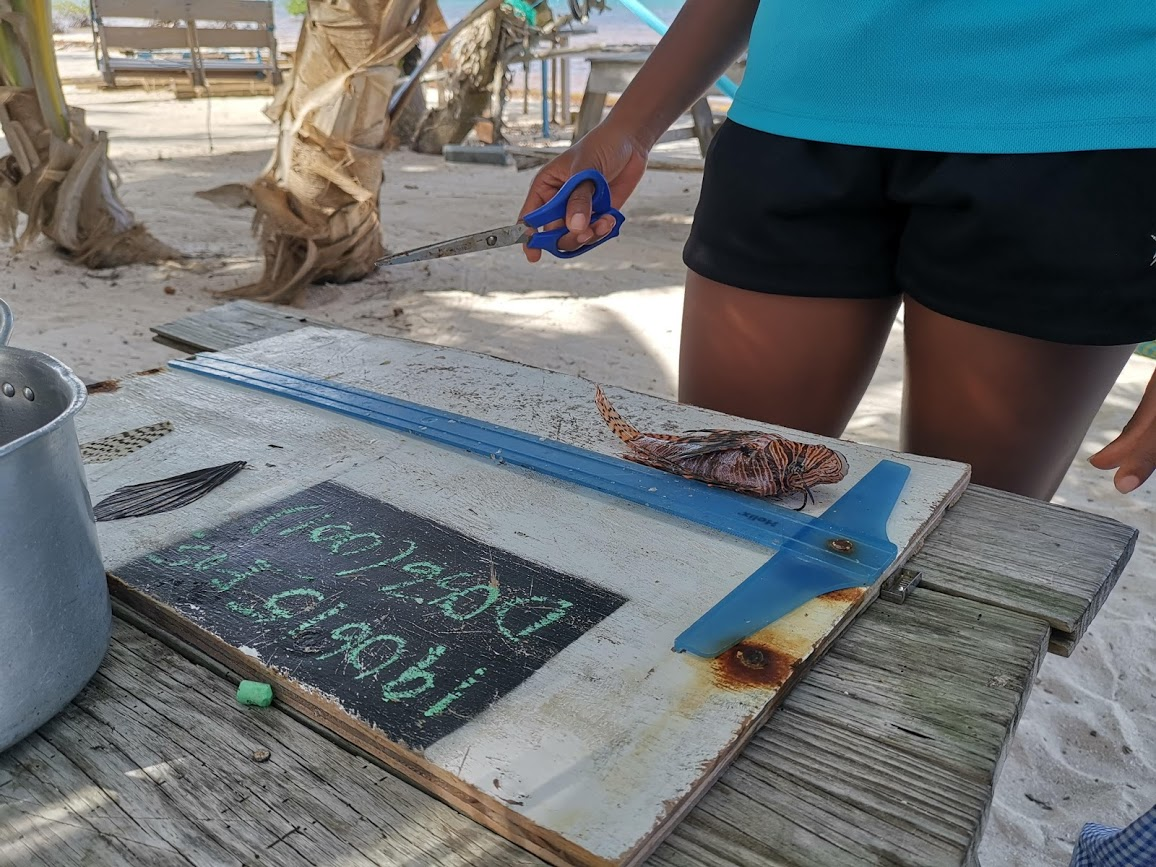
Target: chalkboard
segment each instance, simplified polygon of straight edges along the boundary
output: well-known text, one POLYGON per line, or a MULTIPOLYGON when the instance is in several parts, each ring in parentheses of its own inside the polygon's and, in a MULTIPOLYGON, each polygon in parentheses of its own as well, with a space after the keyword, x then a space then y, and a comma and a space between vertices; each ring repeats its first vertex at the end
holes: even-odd
POLYGON ((184 617, 298 682, 330 696, 392 740, 422 750, 469 721, 525 681, 547 661, 626 603, 625 596, 489 546, 446 526, 328 481, 141 557, 116 570, 116 576, 180 612, 184 617))

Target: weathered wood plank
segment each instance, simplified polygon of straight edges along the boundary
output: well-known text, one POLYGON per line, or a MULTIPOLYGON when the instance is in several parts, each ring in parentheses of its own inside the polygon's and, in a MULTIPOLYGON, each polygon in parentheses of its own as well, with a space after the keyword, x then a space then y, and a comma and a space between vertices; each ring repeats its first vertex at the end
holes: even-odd
POLYGON ((683 867, 690 865, 770 864, 797 867, 877 864, 926 866, 970 864, 979 841, 999 769, 1044 651, 1049 629, 1044 622, 921 588, 903 606, 878 602, 852 624, 657 853, 650 863, 683 867))
POLYGON ((341 748, 274 709, 245 708, 235 703, 231 684, 118 620, 109 657, 87 689, 60 715, 38 733, 0 756, 0 863, 137 867, 241 864, 409 867, 419 865, 533 867, 541 862, 416 789, 341 748), (252 759, 256 750, 270 751, 265 763, 252 759))
POLYGON ((188 0, 94 0, 93 5, 95 14, 102 19, 115 18, 143 19, 151 21, 174 21, 183 20, 188 10, 188 0))
MULTIPOLYGON (((766 659, 757 672, 730 658, 708 661, 670 652, 674 637, 774 553, 526 472, 267 395, 179 372, 126 379, 117 391, 94 395, 82 426, 122 429, 142 414, 173 421, 174 433, 122 460, 89 467, 95 498, 125 484, 233 455, 251 468, 211 496, 175 512, 101 526, 101 544, 117 596, 250 677, 273 680, 285 702, 315 717, 465 811, 556 863, 638 863, 688 808, 830 641, 873 596, 873 589, 813 601, 749 640, 766 659), (597 612, 599 616, 544 656, 547 629, 520 645, 493 625, 505 605, 560 594, 574 620, 542 620, 551 630, 571 630, 597 612), (383 582, 395 592, 443 566, 452 586, 415 588, 413 621, 380 602, 383 582), (430 532, 401 524, 383 502, 407 515, 431 518, 465 536, 446 546, 430 532), (408 539, 424 539, 411 574, 389 564, 408 539), (433 604, 450 589, 464 592, 469 607, 441 618, 433 604), (359 627, 377 642, 359 660, 348 642, 359 627), (350 527, 358 543, 338 554, 331 527, 350 527), (541 567, 524 584, 513 556, 541 567), (325 518, 303 533, 300 507, 325 518), (610 613, 593 607, 598 595, 619 599, 610 613), (491 595, 466 626, 479 589, 491 595), (478 687, 458 704, 458 684, 478 687), (518 667, 522 658, 538 660, 529 674, 518 667), (362 466, 338 468, 346 455, 362 466), (569 576, 556 583, 544 569, 569 576)), ((617 455, 621 447, 594 410, 590 383, 475 354, 359 334, 310 328, 247 347, 259 363, 385 393, 617 455)), ((852 477, 817 494, 816 514, 884 458, 903 460, 913 472, 888 528, 901 556, 922 538, 967 477, 962 466, 844 443, 852 477)), ((640 423, 694 429, 738 422, 697 409, 628 394, 640 423)))
POLYGON ((1068 657, 1115 585, 1134 549, 1139 531, 1113 519, 972 485, 934 532, 931 542, 907 564, 922 573, 922 587, 983 602, 1047 621, 1053 628, 1050 651, 1068 657))
POLYGON ((152 50, 181 49, 188 47, 188 34, 184 28, 172 27, 132 27, 111 26, 102 28, 107 46, 116 49, 152 50))
MULTIPOLYGON (((1049 651, 1064 656, 1070 654, 1107 597, 1131 555, 1138 531, 1117 521, 972 485, 930 536, 924 549, 909 562, 911 568, 922 570, 924 587, 981 601, 1048 622, 1053 628, 1049 651), (1080 540, 1078 545, 1066 544, 1072 538, 1080 540)), ((194 351, 221 351, 312 324, 270 306, 235 301, 153 329, 183 342, 178 348, 194 351), (244 327, 231 327, 230 321, 242 317, 249 323, 244 327)))
POLYGON ((284 308, 239 299, 150 329, 154 334, 153 340, 184 352, 217 351, 254 342, 309 326, 327 328, 328 324, 289 312, 284 308))
POLYGON ((256 22, 270 27, 275 22, 272 4, 264 0, 168 0, 97 0, 94 4, 96 14, 103 18, 117 18, 140 19, 151 21, 183 21, 189 18, 205 21, 256 22))
MULTIPOLYGON (((111 654, 91 685, 59 718, 0 758, 0 860, 17 865, 203 865, 265 863, 276 865, 492 865, 496 867, 531 867, 542 862, 273 708, 242 708, 233 701, 231 683, 118 620, 111 654), (251 760, 258 748, 271 751, 266 763, 251 760)), ((653 867, 745 867, 752 864, 837 867, 875 863, 924 867, 967 863, 978 841, 998 766, 1042 654, 1047 625, 976 603, 920 589, 903 607, 879 602, 859 618, 647 863, 653 867), (956 644, 939 652, 936 633, 954 635, 956 644), (997 725, 966 725, 973 715, 997 725), (973 650, 959 665, 963 647, 973 650)))

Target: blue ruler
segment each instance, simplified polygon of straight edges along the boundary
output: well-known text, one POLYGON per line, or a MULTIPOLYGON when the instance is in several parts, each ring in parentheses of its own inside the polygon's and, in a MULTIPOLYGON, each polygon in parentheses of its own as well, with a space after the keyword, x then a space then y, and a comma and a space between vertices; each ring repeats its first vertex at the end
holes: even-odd
POLYGON ((820 594, 853 587, 873 585, 893 564, 899 551, 887 536, 887 522, 911 471, 907 465, 883 459, 819 517, 805 515, 767 500, 708 485, 656 469, 512 429, 370 391, 209 353, 190 360, 169 362, 174 368, 290 399, 591 489, 776 550, 777 554, 684 631, 674 642, 674 650, 712 658, 820 594))

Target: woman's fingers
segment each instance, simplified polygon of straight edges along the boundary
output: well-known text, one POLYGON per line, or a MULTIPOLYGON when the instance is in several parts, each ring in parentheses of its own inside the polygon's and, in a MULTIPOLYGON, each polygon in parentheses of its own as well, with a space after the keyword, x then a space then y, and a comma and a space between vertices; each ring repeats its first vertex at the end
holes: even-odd
POLYGON ((1156 469, 1156 374, 1153 375, 1136 410, 1119 436, 1089 459, 1092 466, 1102 470, 1116 469, 1114 484, 1121 493, 1131 493, 1147 481, 1156 469))
POLYGON ((595 188, 593 182, 586 182, 579 185, 571 194, 567 202, 566 226, 580 245, 589 241, 593 236, 590 226, 592 211, 592 201, 595 188))

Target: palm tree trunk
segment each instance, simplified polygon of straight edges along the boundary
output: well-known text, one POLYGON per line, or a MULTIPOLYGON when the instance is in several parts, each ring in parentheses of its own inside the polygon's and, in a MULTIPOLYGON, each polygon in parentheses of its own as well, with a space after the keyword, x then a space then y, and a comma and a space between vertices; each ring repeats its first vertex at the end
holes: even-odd
POLYGON ((53 50, 50 0, 0 0, 0 124, 11 151, 0 163, 0 237, 21 249, 41 235, 48 237, 80 264, 94 268, 181 258, 179 253, 151 236, 125 206, 118 196, 105 133, 89 130, 82 110, 66 106, 53 50), (24 230, 18 233, 19 214, 27 215, 24 230))
MULTIPOLYGON (((447 84, 448 95, 445 105, 426 113, 412 136, 411 146, 417 153, 442 154, 445 145, 461 143, 491 107, 499 116, 492 118, 496 133, 500 127, 500 113, 504 104, 509 82, 506 59, 511 50, 522 44, 528 45, 532 29, 508 4, 494 4, 495 8, 486 12, 461 30, 448 47, 450 78, 447 84)), ((534 27, 544 27, 550 20, 550 8, 543 3, 538 9, 534 27)))
POLYGON ((257 213, 254 223, 263 244, 264 272, 258 281, 225 294, 286 303, 294 301, 310 283, 321 282, 345 283, 365 277, 384 253, 378 212, 383 153, 393 146, 389 100, 401 73, 399 63, 425 32, 433 3, 428 0, 310 0, 301 32, 293 73, 268 112, 280 124, 279 141, 270 163, 250 189, 257 213))

